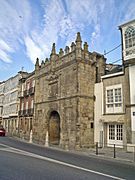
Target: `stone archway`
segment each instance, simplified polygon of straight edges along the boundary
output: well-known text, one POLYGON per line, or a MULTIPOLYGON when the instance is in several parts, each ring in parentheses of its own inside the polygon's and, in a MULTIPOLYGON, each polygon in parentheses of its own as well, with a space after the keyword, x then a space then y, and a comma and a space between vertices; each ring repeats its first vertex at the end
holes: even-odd
POLYGON ((60 139, 60 117, 57 111, 53 111, 50 113, 49 124, 49 144, 52 145, 50 144, 55 145, 59 145, 60 139))

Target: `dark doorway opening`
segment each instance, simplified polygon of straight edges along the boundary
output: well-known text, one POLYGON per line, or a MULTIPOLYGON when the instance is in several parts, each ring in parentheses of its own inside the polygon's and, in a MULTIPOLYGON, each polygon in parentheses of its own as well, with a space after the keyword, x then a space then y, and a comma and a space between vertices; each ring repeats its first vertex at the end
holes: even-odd
POLYGON ((49 122, 49 144, 52 145, 50 144, 55 145, 59 145, 60 139, 60 117, 57 111, 52 111, 50 115, 49 122))

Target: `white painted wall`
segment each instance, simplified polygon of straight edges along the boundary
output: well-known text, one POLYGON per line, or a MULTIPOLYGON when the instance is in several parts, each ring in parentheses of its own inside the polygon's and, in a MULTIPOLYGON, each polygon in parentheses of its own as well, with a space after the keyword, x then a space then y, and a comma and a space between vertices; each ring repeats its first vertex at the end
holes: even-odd
MULTIPOLYGON (((135 65, 133 66, 129 66, 129 77, 130 91, 130 103, 131 105, 135 104, 135 65)), ((135 107, 131 107, 131 127, 132 131, 135 131, 135 107)))
POLYGON ((132 114, 135 113, 135 107, 131 107, 131 130, 134 131, 135 131, 135 115, 132 114))
POLYGON ((129 73, 130 87, 130 100, 131 104, 135 104, 135 64, 134 66, 130 66, 129 69, 129 73))
POLYGON ((95 101, 95 105, 94 112, 95 110, 94 115, 95 117, 94 118, 95 122, 94 123, 95 127, 94 125, 94 142, 97 143, 95 142, 100 142, 101 140, 101 131, 103 131, 102 118, 101 120, 102 115, 103 99, 103 84, 102 82, 100 83, 96 83, 95 86, 95 95, 96 99, 95 101))

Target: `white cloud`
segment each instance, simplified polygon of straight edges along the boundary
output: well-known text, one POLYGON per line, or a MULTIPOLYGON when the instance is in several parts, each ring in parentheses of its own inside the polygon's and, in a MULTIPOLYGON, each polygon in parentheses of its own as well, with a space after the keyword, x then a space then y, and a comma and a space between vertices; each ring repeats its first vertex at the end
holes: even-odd
POLYGON ((1 39, 0 38, 0 43, 1 49, 2 49, 9 52, 14 52, 14 51, 6 42, 1 39))
POLYGON ((43 51, 39 48, 41 47, 38 47, 34 41, 29 37, 28 36, 25 38, 25 42, 27 55, 32 61, 34 64, 35 62, 37 57, 40 58, 44 57, 43 56, 43 51))
POLYGON ((96 40, 100 38, 100 25, 98 24, 96 24, 94 28, 94 32, 92 32, 91 38, 92 46, 96 40))
POLYGON ((8 53, 13 52, 15 51, 6 43, 6 42, 1 39, 0 40, 0 59, 4 61, 4 62, 11 63, 12 61, 9 55, 8 54, 8 53))
POLYGON ((7 53, 6 54, 4 50, 0 49, 0 59, 7 63, 11 63, 12 62, 9 55, 7 53))
POLYGON ((59 37, 66 40, 66 44, 72 43, 71 41, 75 40, 75 34, 79 31, 83 31, 86 25, 93 23, 95 27, 95 31, 92 35, 92 38, 95 39, 100 36, 100 27, 98 23, 98 17, 99 11, 103 9, 103 2, 101 9, 98 8, 98 4, 93 0, 85 0, 85 4, 82 0, 75 1, 77 0, 65 0, 66 10, 62 1, 58 0, 45 1, 41 1, 42 6, 42 19, 38 19, 38 13, 33 13, 33 9, 27 0, 23 0, 23 3, 17 0, 13 1, 2 1, 0 12, 0 30, 1 30, 0 34, 3 40, 7 44, 9 48, 5 49, 2 49, 2 45, 0 45, 0 49, 4 51, 5 55, 9 56, 8 53, 15 51, 18 49, 20 43, 25 45, 27 55, 31 60, 34 63, 37 56, 42 59, 48 56, 51 52, 52 43, 55 42, 57 47, 59 37))
POLYGON ((63 19, 64 14, 64 10, 60 1, 54 0, 53 0, 46 6, 44 6, 44 25, 41 38, 45 40, 43 41, 50 46, 53 42, 57 42, 60 31, 60 24, 62 17, 63 19))
POLYGON ((60 31, 59 36, 63 38, 64 38, 69 35, 72 30, 73 30, 74 26, 73 22, 72 21, 69 16, 66 16, 62 18, 60 22, 60 31))
MULTIPOLYGON (((103 39, 102 34, 102 30, 105 23, 106 29, 110 27, 109 26, 113 21, 113 26, 118 21, 120 14, 116 7, 116 2, 113 0, 106 1, 104 0, 97 1, 99 0, 64 0, 64 4, 62 0, 42 0, 38 1, 38 8, 32 5, 36 2, 25 0, 21 1, 17 0, 12 1, 12 0, 5 1, 3 0, 0 6, 0 38, 1 36, 0 45, 0 50, 1 54, 0 59, 6 62, 11 62, 11 53, 13 53, 20 48, 20 45, 24 45, 26 49, 26 53, 28 58, 34 63, 37 56, 38 58, 44 59, 50 55, 51 51, 52 43, 55 42, 57 48, 60 38, 65 43, 69 45, 75 40, 75 36, 78 31, 80 31, 82 35, 85 34, 86 27, 89 27, 89 32, 87 39, 90 39, 92 44, 98 44, 103 39)), ((135 9, 134 3, 130 3, 128 13, 123 17, 121 12, 121 17, 128 20, 134 16, 135 9)), ((124 13, 125 8, 122 9, 123 5, 121 8, 124 13)), ((111 33, 111 28, 108 32, 111 33)))
POLYGON ((28 28, 30 23, 30 8, 27 0, 23 0, 23 2, 16 0, 13 1, 11 0, 7 1, 1 1, 0 10, 0 36, 1 38, 0 49, 3 55, 1 57, 0 55, 0 59, 6 62, 11 62, 11 53, 15 52, 19 47, 19 43, 23 40, 23 34, 25 34, 28 32, 28 28))
POLYGON ((92 43, 97 42, 100 38, 100 31, 101 15, 103 12, 105 8, 105 3, 107 3, 103 0, 99 1, 101 2, 94 0, 83 0, 85 1, 80 0, 76 1, 77 0, 66 0, 66 3, 69 15, 68 13, 68 15, 70 18, 72 23, 71 23, 74 28, 71 31, 69 35, 70 38, 68 39, 72 39, 76 32, 80 31, 80 32, 85 34, 85 30, 88 26, 94 29, 95 30, 91 33, 89 30, 89 38, 91 35, 91 39, 92 43))

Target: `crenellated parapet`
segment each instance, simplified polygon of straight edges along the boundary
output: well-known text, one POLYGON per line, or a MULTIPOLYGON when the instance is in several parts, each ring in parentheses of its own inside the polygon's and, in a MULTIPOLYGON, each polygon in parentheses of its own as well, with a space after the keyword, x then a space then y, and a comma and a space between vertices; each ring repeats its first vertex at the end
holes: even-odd
MULTIPOLYGON (((104 56, 98 53, 94 52, 89 52, 88 48, 89 46, 87 42, 84 42, 82 48, 82 41, 81 37, 80 32, 78 32, 76 38, 75 42, 72 42, 70 46, 71 47, 67 46, 63 49, 61 47, 58 54, 56 51, 55 43, 53 43, 51 52, 50 57, 45 59, 43 62, 43 59, 40 66, 39 59, 37 58, 35 66, 36 74, 40 74, 49 72, 53 69, 58 69, 62 66, 66 66, 67 62, 68 64, 73 61, 78 61, 84 63, 91 64, 92 66, 94 65, 100 67, 98 66, 103 65, 105 66, 105 60, 104 56), (100 65, 98 65, 99 63, 100 65)), ((102 75, 104 71, 103 68, 101 73, 102 75)))

